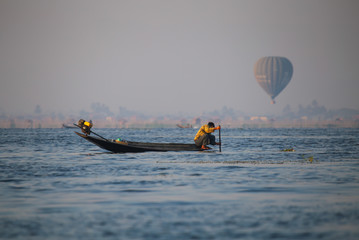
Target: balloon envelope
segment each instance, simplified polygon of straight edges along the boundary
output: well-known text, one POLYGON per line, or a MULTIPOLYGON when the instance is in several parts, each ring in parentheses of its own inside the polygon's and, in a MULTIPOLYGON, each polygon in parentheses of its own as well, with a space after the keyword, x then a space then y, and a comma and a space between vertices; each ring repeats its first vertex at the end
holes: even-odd
POLYGON ((287 85, 290 81, 293 74, 293 67, 291 63, 287 58, 283 57, 278 57, 271 56, 265 57, 259 59, 256 63, 254 69, 254 73, 258 83, 266 92, 272 99, 272 103, 274 103, 274 99, 287 85))

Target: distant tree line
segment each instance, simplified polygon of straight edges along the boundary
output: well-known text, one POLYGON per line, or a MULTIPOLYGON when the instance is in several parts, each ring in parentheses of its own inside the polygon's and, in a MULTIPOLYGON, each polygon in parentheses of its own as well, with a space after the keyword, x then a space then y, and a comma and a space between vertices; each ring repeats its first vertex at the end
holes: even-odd
POLYGON ((352 120, 356 117, 359 117, 359 110, 351 109, 347 108, 343 108, 335 110, 327 110, 324 106, 320 106, 316 100, 313 100, 311 104, 309 104, 306 106, 299 105, 298 108, 297 112, 296 112, 292 110, 290 105, 286 105, 284 109, 283 110, 281 118, 288 119, 296 119, 305 117, 309 119, 320 120, 352 120))
MULTIPOLYGON (((251 116, 239 110, 237 110, 224 106, 222 109, 199 113, 195 116, 187 115, 182 113, 174 114, 169 114, 157 116, 152 116, 136 111, 130 110, 124 107, 120 106, 116 113, 112 112, 106 104, 97 102, 92 103, 89 111, 82 110, 77 114, 74 113, 65 115, 61 113, 44 113, 40 105, 36 105, 32 114, 28 114, 16 116, 9 116, 2 111, 0 111, 0 120, 16 118, 25 120, 49 118, 64 121, 75 120, 79 118, 96 120, 112 118, 114 120, 127 120, 134 117, 145 120, 152 118, 156 118, 157 120, 170 119, 178 119, 183 121, 196 118, 205 119, 212 119, 216 121, 232 119, 233 120, 248 120, 251 116)), ((319 120, 355 120, 359 121, 359 110, 346 108, 331 110, 326 109, 324 106, 319 105, 317 101, 313 99, 312 103, 305 106, 299 105, 296 111, 290 105, 286 105, 282 110, 282 114, 278 115, 267 116, 263 115, 269 119, 278 120, 294 120, 298 119, 319 120)))

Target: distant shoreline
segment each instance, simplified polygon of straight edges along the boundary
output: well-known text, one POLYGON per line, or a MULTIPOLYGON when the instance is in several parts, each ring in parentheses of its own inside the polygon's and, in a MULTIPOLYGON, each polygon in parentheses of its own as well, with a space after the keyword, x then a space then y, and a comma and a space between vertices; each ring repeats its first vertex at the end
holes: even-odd
MULTIPOLYGON (((233 121, 219 120, 217 119, 216 123, 221 124, 223 128, 359 128, 359 120, 283 120, 255 120, 233 121)), ((147 120, 139 121, 129 121, 125 122, 112 120, 113 121, 101 120, 93 120, 95 128, 122 128, 126 129, 137 128, 176 128, 181 129, 177 125, 179 121, 172 120, 156 121, 147 120)), ((13 119, 0 120, 0 128, 63 128, 64 123, 58 120, 51 120, 47 119, 43 120, 35 120, 13 119)), ((70 123, 65 125, 71 125, 70 123)))

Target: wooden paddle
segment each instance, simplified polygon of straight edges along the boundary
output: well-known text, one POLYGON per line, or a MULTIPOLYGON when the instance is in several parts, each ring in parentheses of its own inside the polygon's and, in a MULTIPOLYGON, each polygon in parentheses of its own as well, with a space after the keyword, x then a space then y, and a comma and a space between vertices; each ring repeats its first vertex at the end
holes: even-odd
POLYGON ((219 127, 219 145, 220 143, 219 148, 219 152, 221 152, 221 125, 219 125, 220 129, 219 127))

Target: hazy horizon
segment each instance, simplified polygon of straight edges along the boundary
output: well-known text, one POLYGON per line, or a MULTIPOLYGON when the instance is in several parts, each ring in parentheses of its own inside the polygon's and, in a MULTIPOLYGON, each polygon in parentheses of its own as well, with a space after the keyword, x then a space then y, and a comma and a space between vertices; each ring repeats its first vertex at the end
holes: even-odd
POLYGON ((180 113, 193 114, 228 108, 254 114, 279 114, 288 103, 293 108, 310 104, 314 100, 329 109, 348 108, 359 109, 359 62, 358 56, 359 28, 359 2, 355 0, 299 0, 203 1, 165 1, 161 0, 141 1, 69 1, 50 1, 44 0, 22 1, 0 0, 0 111, 15 113, 22 112, 33 113, 36 105, 40 105, 44 112, 51 111, 67 113, 90 109, 92 103, 102 103, 116 113, 120 106, 133 111, 158 114, 173 114, 180 113), (276 104, 270 104, 270 98, 257 83, 253 71, 255 61, 264 56, 284 56, 292 62, 294 70, 292 80, 276 99, 276 104))

